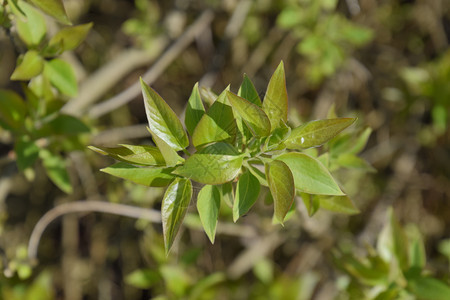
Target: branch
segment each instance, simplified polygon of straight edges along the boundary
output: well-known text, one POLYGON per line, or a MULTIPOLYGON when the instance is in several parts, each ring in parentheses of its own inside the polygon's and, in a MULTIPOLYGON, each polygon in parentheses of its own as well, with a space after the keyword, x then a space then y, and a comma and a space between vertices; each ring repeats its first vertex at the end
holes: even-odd
MULTIPOLYGON (((177 58, 180 54, 195 38, 198 35, 208 27, 212 21, 214 15, 212 11, 207 10, 188 28, 182 36, 177 39, 177 40, 160 58, 142 77, 147 84, 150 84, 155 81, 160 74, 169 66, 171 62, 177 58)), ((131 86, 117 95, 92 107, 89 111, 89 116, 92 118, 98 118, 123 105, 127 103, 140 94, 140 85, 138 81, 131 86)))
POLYGON ((156 210, 145 208, 107 202, 101 201, 78 201, 76 202, 64 203, 53 208, 44 215, 41 218, 35 226, 30 237, 28 245, 28 254, 29 260, 34 264, 37 260, 37 252, 41 237, 48 225, 56 219, 66 214, 84 212, 97 212, 106 213, 129 217, 139 219, 145 219, 151 222, 156 223, 161 222, 160 212, 156 210))

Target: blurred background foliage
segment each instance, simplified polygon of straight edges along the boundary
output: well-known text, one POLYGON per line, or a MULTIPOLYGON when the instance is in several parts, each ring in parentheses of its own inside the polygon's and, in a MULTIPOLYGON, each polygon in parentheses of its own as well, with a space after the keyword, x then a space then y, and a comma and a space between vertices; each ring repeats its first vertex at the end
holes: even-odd
POLYGON ((56 14, 51 18, 30 5, 21 6, 38 25, 30 29, 12 0, 1 2, 0 61, 0 244, 3 273, 0 277, 0 299, 436 299, 448 292, 450 249, 450 49, 450 2, 446 0, 271 0, 237 1, 65 0, 64 4, 68 17, 74 25, 93 23, 76 38, 80 42, 70 46, 61 42, 67 19, 56 14), (195 210, 188 214, 183 231, 169 257, 165 257, 160 224, 104 214, 70 214, 51 224, 40 241, 38 265, 32 268, 27 258, 26 244, 33 228, 41 216, 56 205, 84 199, 106 201, 158 209, 163 190, 135 185, 97 171, 112 161, 87 150, 86 145, 113 146, 119 143, 148 144, 152 142, 145 129, 146 119, 141 96, 137 93, 129 95, 120 105, 111 105, 113 98, 130 87, 148 70, 153 72, 149 82, 180 116, 194 84, 220 92, 231 82, 231 90, 236 90, 246 72, 261 93, 280 60, 284 60, 292 121, 297 124, 332 114, 359 117, 355 127, 327 145, 336 165, 348 167, 334 173, 361 213, 349 216, 320 211, 315 214, 299 200, 296 210, 283 227, 272 225, 271 209, 260 200, 246 217, 233 224, 230 210, 223 206, 215 244, 211 245, 201 229, 195 210), (373 167, 349 157, 339 157, 339 146, 357 144, 354 136, 365 137, 367 144, 361 154, 373 167), (200 25, 186 44, 179 43, 192 24, 200 20, 200 25), (171 45, 178 49, 169 57, 171 45))

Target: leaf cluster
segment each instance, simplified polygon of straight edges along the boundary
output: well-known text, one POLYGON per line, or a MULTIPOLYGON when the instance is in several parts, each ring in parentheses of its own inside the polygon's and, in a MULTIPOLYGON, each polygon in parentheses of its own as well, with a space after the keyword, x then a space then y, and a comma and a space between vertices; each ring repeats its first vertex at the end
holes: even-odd
POLYGON ((324 154, 320 156, 307 154, 305 150, 320 146, 332 139, 343 130, 355 122, 355 118, 334 118, 309 122, 295 128, 288 126, 288 100, 283 62, 281 62, 269 82, 262 102, 251 80, 245 75, 237 95, 230 91, 229 87, 216 97, 206 110, 198 84, 194 86, 186 108, 185 121, 186 131, 176 115, 159 94, 141 80, 142 89, 149 128, 156 146, 141 146, 123 145, 114 148, 90 147, 95 151, 121 161, 101 171, 138 183, 150 186, 168 186, 162 202, 161 210, 166 251, 170 249, 188 208, 193 194, 192 180, 203 185, 198 195, 197 208, 204 229, 210 240, 214 242, 220 204, 226 197, 231 205, 235 222, 250 210, 256 201, 262 186, 268 187, 274 206, 274 221, 283 224, 287 214, 293 206, 295 195, 301 195, 307 205, 318 209, 320 205, 331 210, 347 213, 358 212, 329 171, 324 154), (190 140, 196 151, 192 155, 189 151, 190 140))

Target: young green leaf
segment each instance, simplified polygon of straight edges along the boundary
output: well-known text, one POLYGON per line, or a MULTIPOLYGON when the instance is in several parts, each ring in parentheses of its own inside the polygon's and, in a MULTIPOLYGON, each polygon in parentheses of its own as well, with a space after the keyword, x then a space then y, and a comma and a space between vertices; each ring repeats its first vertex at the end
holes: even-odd
POLYGON ((53 154, 45 149, 40 149, 39 155, 43 162, 46 172, 48 176, 53 182, 59 188, 67 194, 71 194, 73 191, 69 176, 66 167, 66 163, 64 159, 59 156, 53 154))
POLYGON ((165 161, 167 166, 174 166, 178 164, 179 163, 184 162, 184 158, 178 155, 178 153, 170 146, 163 140, 161 139, 149 129, 147 130, 152 134, 152 138, 154 142, 160 151, 165 161))
POLYGON ((189 98, 188 103, 185 114, 185 123, 188 133, 192 136, 194 132, 195 128, 205 113, 205 110, 203 105, 198 87, 198 83, 196 83, 189 98))
POLYGON ((186 160, 185 164, 177 168, 174 172, 174 174, 180 175, 204 184, 221 184, 230 181, 236 177, 242 165, 243 157, 229 144, 221 142, 218 142, 205 147, 191 156, 186 160))
POLYGON ((9 90, 4 90, 0 89, 0 126, 13 130, 21 128, 23 125, 27 110, 26 106, 22 98, 17 94, 9 90))
POLYGON ((302 125, 292 130, 291 134, 285 142, 288 149, 304 149, 312 147, 320 146, 334 137, 340 132, 355 122, 356 118, 337 118, 335 119, 329 119, 312 121, 302 125))
POLYGON ((33 50, 28 50, 22 58, 21 62, 17 66, 10 78, 12 80, 28 80, 36 76, 41 73, 44 67, 44 61, 37 51, 33 50))
POLYGON ((102 147, 88 146, 88 148, 99 153, 103 155, 107 155, 115 159, 133 164, 152 166, 165 166, 166 164, 163 156, 158 148, 153 146, 139 145, 141 146, 133 145, 129 145, 123 144, 118 147, 102 147))
POLYGON ((67 27, 62 29, 53 36, 48 43, 48 47, 45 52, 52 55, 59 54, 65 51, 72 50, 78 47, 83 41, 86 37, 89 31, 92 27, 94 23, 88 23, 80 25, 67 27))
POLYGON ((246 74, 244 74, 244 78, 238 92, 238 96, 243 98, 260 107, 262 106, 262 103, 260 98, 253 84, 249 78, 246 74))
POLYGON ((263 109, 269 118, 271 125, 271 132, 275 129, 283 126, 287 121, 288 99, 286 87, 284 66, 282 61, 279 65, 273 74, 269 82, 262 106, 263 109))
POLYGON ((233 142, 236 136, 236 124, 233 113, 232 108, 228 103, 225 91, 221 93, 217 99, 200 120, 194 131, 192 138, 192 142, 195 147, 198 147, 209 143, 222 141, 233 142))
POLYGON ((166 254, 167 256, 172 245, 182 223, 191 200, 192 194, 192 185, 190 180, 178 177, 170 184, 166 191, 162 201, 161 208, 164 241, 166 254))
POLYGON ((266 136, 270 134, 271 124, 268 117, 260 107, 243 98, 240 97, 228 91, 227 92, 227 97, 231 104, 233 108, 242 119, 255 136, 266 136))
POLYGON ((218 220, 221 197, 220 191, 217 186, 211 185, 205 185, 200 191, 198 195, 197 202, 197 208, 201 222, 206 233, 212 244, 214 244, 216 229, 217 224, 218 220))
POLYGON ((63 114, 59 114, 48 122, 43 124, 41 128, 38 132, 40 136, 57 135, 75 135, 90 132, 90 128, 78 118, 69 115, 63 114))
POLYGON ((152 167, 137 167, 124 162, 120 162, 106 168, 101 169, 101 171, 117 177, 125 179, 142 185, 156 187, 162 187, 167 186, 170 182, 175 176, 170 173, 174 170, 174 168, 152 167))
POLYGON ((345 195, 339 187, 328 170, 316 159, 308 155, 301 153, 294 153, 292 152, 281 155, 275 159, 285 162, 292 172, 295 182, 295 186, 297 190, 310 194, 329 195, 336 195, 338 196, 345 195))
POLYGON ((281 161, 277 160, 274 160, 266 165, 266 174, 269 187, 271 193, 274 201, 274 216, 277 221, 283 224, 285 217, 292 205, 294 200, 295 194, 295 189, 294 178, 292 173, 288 165, 281 161))
POLYGON ((367 172, 374 172, 376 171, 368 162, 354 154, 348 153, 343 153, 337 157, 336 162, 339 166, 346 168, 363 170, 367 172))
POLYGON ((360 212, 359 210, 348 196, 317 196, 320 202, 320 207, 330 211, 347 214, 351 215, 356 214, 360 212))
POLYGON ((272 131, 271 135, 266 140, 264 146, 264 151, 270 151, 278 148, 283 145, 282 144, 289 136, 291 132, 291 129, 287 126, 283 124, 282 127, 276 128, 276 129, 272 131))
POLYGON ((72 97, 76 96, 78 91, 77 82, 75 74, 70 64, 60 59, 57 58, 52 60, 45 63, 44 68, 44 75, 48 78, 52 85, 58 89, 62 94, 72 97))
POLYGON ((186 133, 180 121, 176 115, 166 102, 162 98, 162 97, 144 82, 141 77, 140 79, 146 112, 150 130, 157 136, 175 150, 177 151, 185 149, 190 144, 186 133))
POLYGON ((235 201, 233 205, 233 221, 235 222, 243 215, 247 213, 254 204, 259 196, 260 188, 260 184, 257 178, 251 173, 247 169, 240 177, 237 184, 235 201))
POLYGON ((21 12, 15 10, 14 6, 11 6, 15 15, 17 16, 16 21, 17 30, 20 38, 30 47, 34 47, 39 45, 45 36, 47 30, 45 20, 42 14, 36 9, 32 6, 25 2, 21 1, 19 5, 21 12), (23 17, 22 12, 26 15, 26 18, 23 17))
POLYGON ((66 13, 62 0, 28 0, 49 15, 53 17, 60 22, 67 25, 70 25, 71 23, 66 13))

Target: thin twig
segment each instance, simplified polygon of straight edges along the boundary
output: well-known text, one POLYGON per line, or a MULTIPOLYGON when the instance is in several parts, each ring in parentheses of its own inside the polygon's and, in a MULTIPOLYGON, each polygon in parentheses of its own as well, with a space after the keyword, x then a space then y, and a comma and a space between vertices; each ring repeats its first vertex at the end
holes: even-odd
MULTIPOLYGON (((214 13, 207 9, 186 31, 160 58, 142 77, 145 82, 149 84, 155 81, 163 71, 169 66, 171 62, 177 58, 180 54, 195 38, 198 35, 209 26, 213 19, 214 13)), ((89 111, 89 116, 92 118, 98 118, 127 103, 140 94, 140 85, 138 81, 131 86, 117 95, 92 107, 89 111)))
POLYGON ((28 245, 28 255, 29 259, 32 263, 37 261, 37 254, 38 248, 42 235, 49 224, 59 217, 69 213, 90 212, 97 212, 106 213, 129 217, 139 219, 145 219, 151 222, 156 223, 161 222, 160 212, 156 210, 151 209, 101 201, 78 201, 76 202, 65 203, 57 206, 47 212, 38 222, 34 228, 30 237, 28 245))

